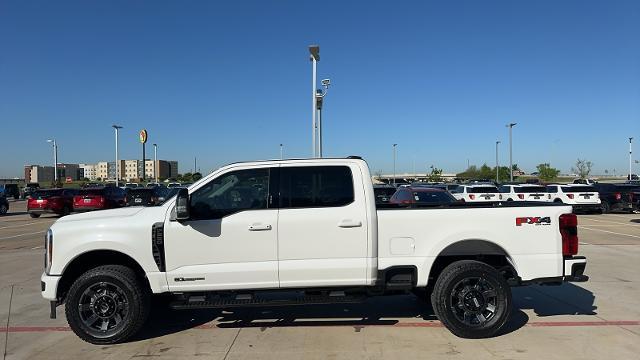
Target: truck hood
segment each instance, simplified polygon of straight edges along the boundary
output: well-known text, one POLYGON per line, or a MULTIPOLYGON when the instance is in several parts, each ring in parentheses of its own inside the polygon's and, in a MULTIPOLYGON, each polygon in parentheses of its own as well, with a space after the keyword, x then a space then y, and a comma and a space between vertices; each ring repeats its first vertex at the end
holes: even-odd
POLYGON ((69 215, 61 218, 56 221, 57 223, 61 223, 73 221, 90 220, 95 220, 117 218, 124 218, 132 216, 138 214, 146 209, 143 207, 126 207, 124 208, 112 209, 95 211, 69 215))

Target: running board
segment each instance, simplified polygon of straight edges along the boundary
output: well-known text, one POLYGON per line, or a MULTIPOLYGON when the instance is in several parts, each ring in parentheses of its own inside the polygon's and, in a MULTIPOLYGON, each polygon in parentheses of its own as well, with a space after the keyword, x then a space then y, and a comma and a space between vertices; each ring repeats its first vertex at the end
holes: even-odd
POLYGON ((216 296, 198 295, 190 296, 185 300, 175 301, 170 304, 170 308, 177 310, 203 309, 216 308, 249 307, 279 306, 331 304, 360 303, 366 300, 366 296, 332 295, 308 295, 298 296, 291 298, 273 298, 252 296, 251 294, 242 294, 235 296, 228 296, 224 297, 216 296))

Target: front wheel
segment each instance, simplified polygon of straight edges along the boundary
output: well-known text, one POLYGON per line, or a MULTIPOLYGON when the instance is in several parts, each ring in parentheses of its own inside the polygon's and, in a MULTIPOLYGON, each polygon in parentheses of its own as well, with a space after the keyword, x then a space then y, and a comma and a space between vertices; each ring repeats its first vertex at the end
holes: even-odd
POLYGON ((40 216, 40 214, 34 213, 29 213, 30 217, 33 218, 39 218, 40 216))
POLYGON ((0 204, 0 215, 5 215, 8 211, 8 206, 4 204, 0 204))
POLYGON ((493 336, 505 325, 509 318, 512 306, 511 290, 503 276, 494 268, 484 263, 476 261, 465 260, 455 262, 446 267, 437 279, 431 298, 433 309, 443 325, 455 335, 464 338, 484 338, 493 336))
POLYGON ((78 278, 71 287, 67 296, 65 310, 68 323, 75 334, 85 341, 99 345, 119 343, 127 340, 139 331, 144 324, 149 313, 150 301, 149 292, 133 270, 121 265, 105 265, 89 270, 78 278))

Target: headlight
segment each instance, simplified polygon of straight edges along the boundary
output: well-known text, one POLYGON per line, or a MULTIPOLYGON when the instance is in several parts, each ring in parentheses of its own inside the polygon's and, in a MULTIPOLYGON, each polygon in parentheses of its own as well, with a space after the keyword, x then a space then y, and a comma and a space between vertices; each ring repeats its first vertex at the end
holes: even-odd
POLYGON ((45 250, 44 259, 44 266, 45 272, 48 276, 50 271, 51 267, 53 248, 53 233, 51 229, 48 229, 48 230, 45 235, 45 242, 44 246, 45 250))

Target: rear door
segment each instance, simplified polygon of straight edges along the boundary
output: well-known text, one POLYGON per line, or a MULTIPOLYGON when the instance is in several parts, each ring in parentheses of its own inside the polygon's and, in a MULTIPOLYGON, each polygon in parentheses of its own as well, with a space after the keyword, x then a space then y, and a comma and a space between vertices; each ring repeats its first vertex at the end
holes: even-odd
POLYGON ((278 218, 278 252, 280 287, 293 287, 355 285, 365 285, 367 281, 367 223, 363 184, 359 168, 354 165, 295 166, 283 164, 280 169, 280 206, 278 218))

